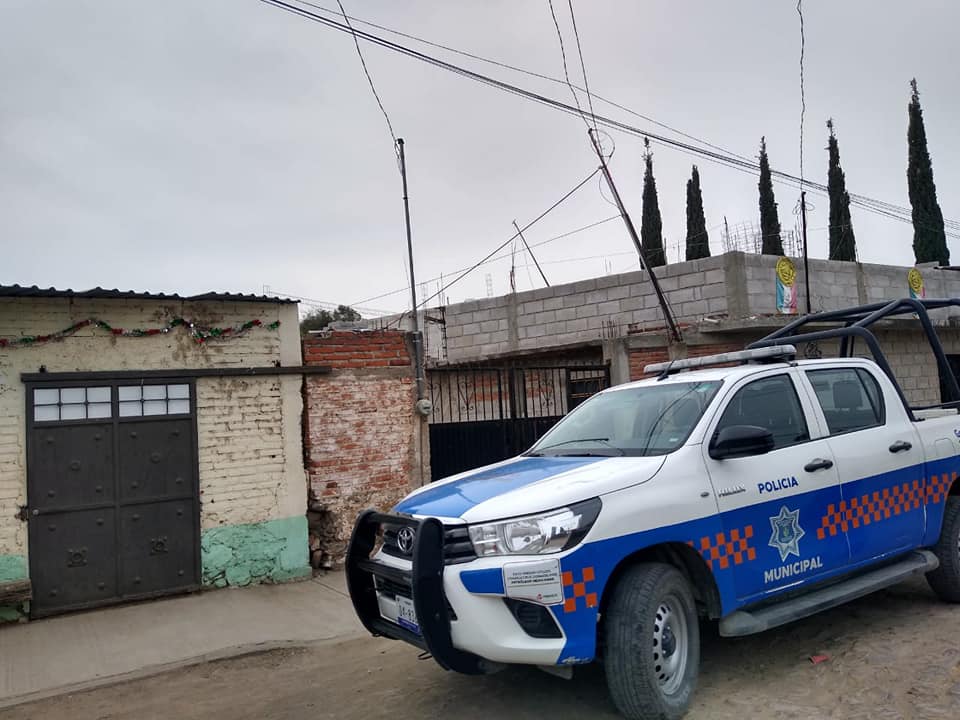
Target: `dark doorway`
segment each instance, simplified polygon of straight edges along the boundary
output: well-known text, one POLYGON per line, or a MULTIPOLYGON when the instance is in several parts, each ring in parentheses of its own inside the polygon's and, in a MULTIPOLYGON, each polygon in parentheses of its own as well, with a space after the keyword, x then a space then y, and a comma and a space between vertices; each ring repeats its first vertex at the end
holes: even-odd
POLYGON ((194 589, 199 586, 199 517, 194 383, 182 380, 118 381, 28 384, 27 462, 30 575, 33 587, 31 615, 39 616, 194 589))
POLYGON ((592 395, 610 385, 609 367, 602 365, 578 365, 574 366, 529 366, 507 367, 476 366, 431 369, 428 374, 430 395, 433 406, 430 428, 431 474, 435 480, 515 456, 527 449, 548 431, 561 417, 592 395))

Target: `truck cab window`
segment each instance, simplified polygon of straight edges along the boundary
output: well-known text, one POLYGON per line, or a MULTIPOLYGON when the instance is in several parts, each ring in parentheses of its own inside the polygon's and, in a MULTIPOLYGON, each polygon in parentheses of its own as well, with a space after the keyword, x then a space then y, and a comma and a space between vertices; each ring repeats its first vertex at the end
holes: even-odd
POLYGON ((813 387, 826 419, 830 433, 834 435, 878 426, 884 424, 884 407, 879 387, 875 379, 865 370, 858 368, 838 368, 825 370, 813 370, 806 373, 813 387))
POLYGON ((716 430, 718 432, 726 427, 737 425, 749 425, 762 427, 770 431, 775 441, 774 450, 790 446, 808 440, 809 436, 806 420, 792 381, 787 375, 779 375, 754 381, 737 391, 724 411, 716 430))

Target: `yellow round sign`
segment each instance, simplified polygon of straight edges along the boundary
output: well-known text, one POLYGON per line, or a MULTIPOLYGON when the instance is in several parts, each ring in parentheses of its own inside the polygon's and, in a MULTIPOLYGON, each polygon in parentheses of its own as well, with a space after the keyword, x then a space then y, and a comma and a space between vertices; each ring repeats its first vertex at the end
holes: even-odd
POLYGON ((907 278, 910 289, 918 296, 922 294, 924 283, 922 275, 917 268, 911 268, 908 272, 907 278))
POLYGON ((776 268, 776 272, 778 277, 782 284, 789 287, 793 286, 796 276, 796 270, 792 261, 786 257, 782 257, 777 261, 776 268))

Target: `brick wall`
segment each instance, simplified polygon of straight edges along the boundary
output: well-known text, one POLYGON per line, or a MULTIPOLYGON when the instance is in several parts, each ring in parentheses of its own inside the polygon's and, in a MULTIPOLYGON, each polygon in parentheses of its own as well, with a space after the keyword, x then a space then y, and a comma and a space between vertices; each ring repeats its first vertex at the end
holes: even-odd
POLYGON ((645 366, 655 363, 667 362, 671 359, 702 357, 708 355, 738 351, 744 349, 744 343, 737 341, 727 341, 717 343, 701 345, 677 346, 669 348, 665 345, 661 347, 652 347, 632 350, 629 354, 630 374, 630 380, 637 380, 650 376, 643 373, 645 366))
POLYGON ((228 524, 253 523, 272 519, 277 507, 277 495, 284 485, 284 473, 286 460, 280 378, 256 377, 252 378, 202 378, 197 381, 198 436, 199 460, 204 509, 201 522, 204 528, 228 524))
POLYGON ((304 343, 304 356, 306 364, 317 365, 326 365, 336 369, 359 369, 399 367, 410 368, 412 363, 404 332, 384 330, 364 331, 341 330, 311 335, 304 343))
POLYGON ((649 376, 644 373, 644 368, 650 364, 665 362, 670 359, 667 346, 659 348, 648 348, 630 351, 629 354, 630 380, 632 381, 641 379, 649 376))
POLYGON ((412 489, 429 479, 428 443, 425 421, 413 411, 416 398, 414 372, 405 332, 389 330, 353 331, 348 330, 312 335, 303 342, 305 363, 332 366, 331 375, 309 377, 305 392, 305 448, 311 503, 311 530, 321 553, 335 563, 340 561, 357 514, 365 508, 388 509, 412 489))

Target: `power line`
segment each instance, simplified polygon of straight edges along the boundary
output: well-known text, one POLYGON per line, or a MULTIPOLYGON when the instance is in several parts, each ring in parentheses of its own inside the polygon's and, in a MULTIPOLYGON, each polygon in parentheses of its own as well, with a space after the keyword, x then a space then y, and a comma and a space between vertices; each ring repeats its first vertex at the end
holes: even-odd
MULTIPOLYGON (((364 40, 484 84, 575 116, 584 116, 583 110, 562 102, 448 62, 364 31, 353 31, 364 40)), ((714 152, 653 133, 601 115, 594 115, 594 120, 607 127, 620 130, 639 137, 647 137, 668 146, 693 152, 700 157, 722 163, 733 163, 749 171, 758 172, 757 164, 746 158, 724 150, 714 152)), ((260 0, 265 3, 343 32, 352 32, 346 26, 280 0, 260 0)), ((795 177, 772 169, 772 174, 790 179, 795 177)), ((694 138, 698 142, 708 146, 709 144, 694 138)), ((291 0, 302 3, 306 0, 291 0)))
POLYGON ((573 7, 572 0, 568 0, 568 5, 577 46, 578 53, 580 61, 585 91, 586 93, 591 115, 594 119, 594 131, 599 132, 596 123, 594 110, 591 93, 590 93, 580 39, 577 26, 576 19, 573 7))
POLYGON ((804 174, 804 157, 803 153, 804 143, 804 124, 806 107, 805 102, 804 71, 805 40, 804 25, 804 19, 802 9, 802 0, 798 0, 796 8, 800 19, 800 41, 799 76, 799 81, 801 104, 799 140, 799 160, 801 191, 803 190, 804 174))
MULTIPOLYGON (((344 304, 308 298, 296 293, 289 293, 276 290, 266 285, 265 289, 269 290, 269 294, 274 296, 290 298, 298 300, 302 304, 328 310, 335 310, 344 304)), ((393 311, 360 306, 351 304, 347 306, 363 314, 382 315, 394 314, 393 311)))
MULTIPOLYGON (((356 17, 350 16, 350 20, 402 37, 475 60, 558 84, 567 85, 564 80, 498 61, 435 42, 356 17)), ((756 174, 756 167, 749 158, 668 125, 597 94, 593 93, 592 96, 607 104, 672 132, 719 151, 739 160, 745 161, 746 165, 730 165, 716 158, 704 158, 722 165, 751 174, 756 174)), ((906 218, 892 217, 903 222, 912 222, 911 209, 860 195, 849 193, 854 205, 873 212, 872 205, 881 205, 894 212, 904 214, 906 218)), ((780 183, 800 187, 800 179, 772 169, 772 173, 780 183)), ((308 0, 292 0, 299 3, 338 17, 340 13, 308 0)), ((821 195, 827 193, 826 186, 804 180, 805 185, 817 189, 821 195)), ((675 146, 671 146, 674 150, 696 157, 705 157, 697 153, 675 146)), ((960 221, 945 220, 945 225, 960 231, 960 221)), ((652 137, 657 141, 665 140, 645 131, 640 131, 636 134, 652 137)), ((586 92, 584 88, 573 85, 576 89, 586 92)), ((960 237, 951 233, 950 237, 960 237)), ((578 115, 582 111, 575 111, 578 115)))
MULTIPOLYGON (((486 262, 494 255, 502 250, 519 236, 522 231, 530 228, 555 209, 591 180, 599 171, 599 167, 581 181, 543 212, 479 261, 461 273, 451 281, 438 289, 436 293, 421 301, 413 308, 412 312, 416 312, 418 308, 422 307, 438 296, 444 293, 451 287, 486 262)), ((395 321, 398 325, 405 313, 401 313, 396 319, 386 326, 390 327, 395 321)))
POLYGON ((373 95, 383 115, 393 142, 394 153, 398 153, 397 148, 397 137, 388 114, 377 91, 363 56, 356 33, 353 28, 348 17, 341 0, 336 0, 346 24, 352 35, 361 65, 373 95))
MULTIPOLYGON (((524 68, 439 43, 350 15, 352 21, 390 33, 425 45, 501 68, 561 85, 568 85, 565 80, 540 73, 524 68)), ((596 93, 588 93, 590 97, 683 137, 749 162, 749 158, 685 132, 596 93)), ((341 13, 308 0, 292 0, 298 3, 338 17, 341 13)), ((587 89, 572 84, 576 90, 587 93, 587 89)))
POLYGON ((574 101, 587 128, 591 127, 585 115, 581 106, 576 92, 570 80, 567 63, 564 41, 555 12, 552 0, 548 0, 550 12, 556 31, 562 58, 563 70, 567 85, 574 99, 574 101))
POLYGON ((419 303, 418 307, 424 306, 431 300, 447 290, 453 285, 458 282, 471 272, 504 248, 525 231, 534 225, 555 209, 591 180, 600 171, 598 167, 552 205, 518 231, 481 260, 476 263, 428 298, 419 303))
MULTIPOLYGON (((526 250, 533 262, 536 266, 546 286, 550 288, 550 284, 545 274, 526 240, 525 236, 519 227, 518 223, 514 219, 513 224, 526 250)), ((528 278, 533 286, 532 278, 530 277, 529 266, 528 268, 528 278)))
MULTIPOLYGON (((583 110, 560 101, 462 67, 364 31, 354 30, 342 24, 280 0, 260 0, 267 4, 343 32, 352 33, 369 42, 503 91, 582 118, 584 114, 583 110)), ((755 175, 760 171, 758 165, 754 162, 726 152, 717 152, 662 136, 611 118, 593 114, 595 123, 639 137, 647 137, 668 147, 729 167, 755 175)), ((801 183, 801 178, 785 172, 771 169, 771 173, 779 182, 796 187, 801 183)), ((869 202, 857 202, 851 193, 852 202, 863 209, 910 223, 913 219, 882 212, 869 202)), ((804 180, 805 185, 816 190, 818 195, 827 196, 829 191, 825 185, 804 180)), ((960 233, 947 233, 950 237, 960 239, 960 233)), ((299 3, 305 0, 292 0, 299 3)))
MULTIPOLYGON (((614 215, 578 228, 574 229, 548 239, 537 242, 530 245, 531 248, 539 247, 579 233, 593 228, 611 221, 620 219, 620 215, 614 215)), ((357 304, 363 304, 381 299, 405 292, 409 290, 409 286, 361 300, 357 304)), ((510 257, 510 253, 493 256, 481 265, 483 265, 506 259, 510 257)), ((426 281, 428 283, 440 281, 443 286, 444 273, 441 274, 426 281)), ((465 271, 468 268, 460 268, 455 270, 446 272, 445 274, 454 274, 465 271)))

